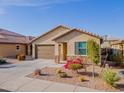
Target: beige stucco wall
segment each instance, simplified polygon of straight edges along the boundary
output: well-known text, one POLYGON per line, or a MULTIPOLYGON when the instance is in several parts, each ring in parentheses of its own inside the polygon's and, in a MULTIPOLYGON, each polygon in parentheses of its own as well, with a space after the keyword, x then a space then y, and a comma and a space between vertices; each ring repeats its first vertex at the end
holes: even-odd
POLYGON ((116 44, 118 45, 112 45, 112 48, 115 49, 120 49, 120 45, 116 44))
POLYGON ((54 43, 56 42, 51 40, 63 34, 64 33, 65 33, 70 30, 62 27, 58 27, 60 28, 55 29, 51 32, 50 32, 47 34, 39 38, 33 42, 32 43, 32 57, 35 58, 35 45, 39 44, 37 45, 43 45, 44 44, 46 45, 49 44, 47 45, 52 44, 56 44, 54 43))
POLYGON ((113 50, 114 49, 122 50, 124 50, 124 44, 121 45, 119 44, 116 44, 112 45, 113 50), (122 45, 123 45, 123 49, 122 49, 122 45))
POLYGON ((26 45, 24 45, 20 44, 22 45, 18 44, 0 44, 0 58, 7 57, 14 57, 18 54, 25 54, 26 49, 26 45), (18 50, 16 50, 16 46, 19 45, 20 46, 20 49, 18 50))
POLYGON ((56 40, 56 42, 67 42, 67 56, 76 56, 75 53, 75 42, 78 42, 87 41, 91 39, 95 40, 99 45, 100 43, 100 39, 97 38, 83 33, 75 31, 72 32, 56 40))

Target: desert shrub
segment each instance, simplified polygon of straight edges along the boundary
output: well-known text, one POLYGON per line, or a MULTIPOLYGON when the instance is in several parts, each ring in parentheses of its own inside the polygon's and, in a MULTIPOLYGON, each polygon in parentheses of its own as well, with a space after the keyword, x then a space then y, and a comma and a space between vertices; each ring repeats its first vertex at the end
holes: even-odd
POLYGON ((85 80, 86 79, 82 76, 80 76, 79 79, 80 82, 84 82, 85 80))
POLYGON ((57 69, 56 72, 56 74, 59 74, 63 72, 61 69, 57 69))
POLYGON ((78 71, 76 70, 82 69, 83 66, 80 64, 76 64, 74 63, 69 65, 69 69, 73 70, 74 71, 78 71))
POLYGON ((103 77, 107 84, 108 84, 114 87, 116 86, 115 82, 119 81, 120 78, 119 78, 117 74, 108 69, 105 69, 103 73, 103 77))
POLYGON ((0 64, 4 64, 7 63, 5 60, 1 59, 0 60, 0 64))
POLYGON ((66 78, 67 77, 67 73, 62 71, 61 69, 57 69, 56 71, 56 75, 61 78, 66 78))
POLYGON ((57 75, 61 78, 66 78, 68 76, 66 72, 62 72, 58 74, 57 75))

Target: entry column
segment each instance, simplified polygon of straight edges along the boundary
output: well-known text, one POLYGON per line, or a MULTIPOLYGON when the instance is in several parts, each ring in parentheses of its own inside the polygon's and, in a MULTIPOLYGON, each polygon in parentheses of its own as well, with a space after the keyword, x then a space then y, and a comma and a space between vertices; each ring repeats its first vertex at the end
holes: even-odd
POLYGON ((56 63, 60 63, 60 59, 59 52, 59 43, 56 43, 55 46, 55 61, 56 63))

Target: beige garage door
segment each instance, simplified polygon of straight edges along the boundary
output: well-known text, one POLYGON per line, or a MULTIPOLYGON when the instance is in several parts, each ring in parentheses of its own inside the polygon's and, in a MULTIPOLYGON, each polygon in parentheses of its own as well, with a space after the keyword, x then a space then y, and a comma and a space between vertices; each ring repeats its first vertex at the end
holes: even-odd
POLYGON ((54 59, 56 57, 54 56, 55 52, 54 54, 55 46, 53 45, 40 45, 42 46, 37 46, 37 56, 38 58, 47 59, 54 59))

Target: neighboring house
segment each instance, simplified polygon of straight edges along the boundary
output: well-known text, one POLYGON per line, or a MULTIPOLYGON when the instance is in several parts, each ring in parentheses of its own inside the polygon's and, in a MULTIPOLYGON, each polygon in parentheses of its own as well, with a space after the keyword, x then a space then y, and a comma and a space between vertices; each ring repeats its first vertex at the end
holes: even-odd
POLYGON ((29 36, 27 37, 23 35, 13 32, 3 29, 0 29, 0 58, 10 57, 14 57, 18 54, 29 54, 28 51, 29 53, 28 48, 28 44, 34 37, 29 36))
POLYGON ((103 43, 101 44, 101 48, 112 48, 111 45, 112 43, 118 41, 120 39, 113 37, 111 37, 106 35, 104 36, 103 37, 103 43))
POLYGON ((111 46, 114 50, 121 51, 124 56, 124 40, 119 40, 114 42, 113 43, 112 41, 111 46))
POLYGON ((91 33, 87 32, 83 30, 75 29, 73 29, 60 25, 44 34, 33 40, 32 40, 30 44, 31 44, 32 48, 32 54, 33 58, 51 59, 55 59, 55 62, 59 63, 58 62, 66 60, 68 57, 72 57, 73 58, 77 56, 87 57, 87 41, 91 39, 95 40, 100 46, 102 39, 102 38, 98 36, 91 33))
POLYGON ((124 40, 117 38, 105 36, 102 38, 104 38, 103 43, 102 42, 101 47, 102 49, 106 49, 106 51, 109 50, 113 51, 112 52, 112 54, 116 54, 122 52, 124 56, 124 40))

